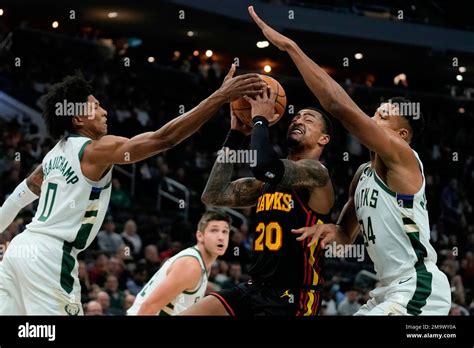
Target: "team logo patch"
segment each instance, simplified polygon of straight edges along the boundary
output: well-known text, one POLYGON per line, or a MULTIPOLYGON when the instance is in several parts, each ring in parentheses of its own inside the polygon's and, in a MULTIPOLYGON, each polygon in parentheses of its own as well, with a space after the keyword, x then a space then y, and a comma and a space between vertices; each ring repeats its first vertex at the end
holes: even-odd
POLYGON ((78 315, 80 310, 80 306, 77 304, 66 304, 65 306, 65 310, 68 315, 71 316, 76 316, 78 315))

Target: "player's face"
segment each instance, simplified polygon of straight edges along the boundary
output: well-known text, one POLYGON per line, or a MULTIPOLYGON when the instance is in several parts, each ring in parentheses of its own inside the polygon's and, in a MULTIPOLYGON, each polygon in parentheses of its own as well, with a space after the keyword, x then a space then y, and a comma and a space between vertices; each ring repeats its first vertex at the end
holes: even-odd
POLYGON ((88 116, 83 118, 83 127, 93 134, 98 138, 107 134, 107 114, 106 110, 101 107, 99 101, 92 95, 90 95, 87 100, 88 106, 88 116))
POLYGON ((397 131, 404 126, 401 122, 403 122, 404 118, 399 116, 398 106, 390 103, 384 103, 377 109, 373 117, 378 126, 393 130, 393 131, 397 131))
POLYGON ((324 127, 321 117, 322 117, 317 111, 309 109, 302 109, 295 116, 289 126, 287 136, 287 140, 289 141, 289 145, 296 144, 299 146, 312 148, 321 145, 325 145, 329 140, 329 136, 323 133, 324 127))
POLYGON ((205 248, 210 254, 221 256, 224 254, 227 248, 229 240, 229 232, 230 234, 229 224, 225 221, 210 221, 207 225, 202 236, 202 241, 205 248))

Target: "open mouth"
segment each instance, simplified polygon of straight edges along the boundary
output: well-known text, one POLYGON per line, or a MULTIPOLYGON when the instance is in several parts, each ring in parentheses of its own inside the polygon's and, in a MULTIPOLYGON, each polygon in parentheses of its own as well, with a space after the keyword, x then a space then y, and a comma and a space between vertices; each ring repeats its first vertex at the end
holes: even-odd
POLYGON ((304 134, 304 130, 302 128, 298 127, 294 127, 291 131, 290 133, 294 134, 298 134, 302 135, 304 134))
POLYGON ((219 244, 217 245, 219 248, 223 248, 224 246, 224 244, 219 244))

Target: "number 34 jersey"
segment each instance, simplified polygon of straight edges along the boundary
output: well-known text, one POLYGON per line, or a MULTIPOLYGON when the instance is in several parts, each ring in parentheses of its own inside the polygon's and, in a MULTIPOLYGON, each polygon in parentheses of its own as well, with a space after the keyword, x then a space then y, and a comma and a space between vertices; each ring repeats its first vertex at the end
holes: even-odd
POLYGON ((308 248, 308 239, 301 241, 295 240, 299 235, 292 233, 290 230, 329 222, 329 216, 316 213, 307 206, 309 196, 307 191, 283 188, 279 186, 264 184, 256 206, 256 224, 253 245, 252 265, 249 272, 253 280, 261 281, 277 289, 291 289, 311 288, 321 284, 323 280, 321 273, 324 251, 318 243, 308 248))
POLYGON ((368 253, 372 261, 379 280, 385 285, 398 278, 415 271, 419 272, 426 268, 428 262, 436 263, 437 257, 435 251, 429 242, 430 236, 429 220, 425 195, 425 182, 422 165, 415 151, 423 177, 423 185, 415 195, 405 195, 391 191, 376 173, 370 162, 364 167, 356 187, 354 199, 356 214, 368 253))

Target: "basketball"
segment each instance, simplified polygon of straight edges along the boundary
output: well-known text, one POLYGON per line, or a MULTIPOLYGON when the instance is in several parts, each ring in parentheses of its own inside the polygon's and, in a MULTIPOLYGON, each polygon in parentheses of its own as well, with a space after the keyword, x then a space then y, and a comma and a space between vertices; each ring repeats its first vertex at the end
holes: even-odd
MULTIPOLYGON (((272 125, 276 123, 280 120, 283 115, 285 111, 287 101, 285 92, 283 88, 279 82, 273 78, 269 76, 265 75, 259 75, 271 88, 276 101, 275 108, 275 114, 279 114, 279 117, 269 124, 272 125)), ((251 106, 244 98, 240 98, 235 100, 231 104, 232 110, 235 115, 244 123, 250 126, 254 125, 253 124, 251 116, 251 106)))

